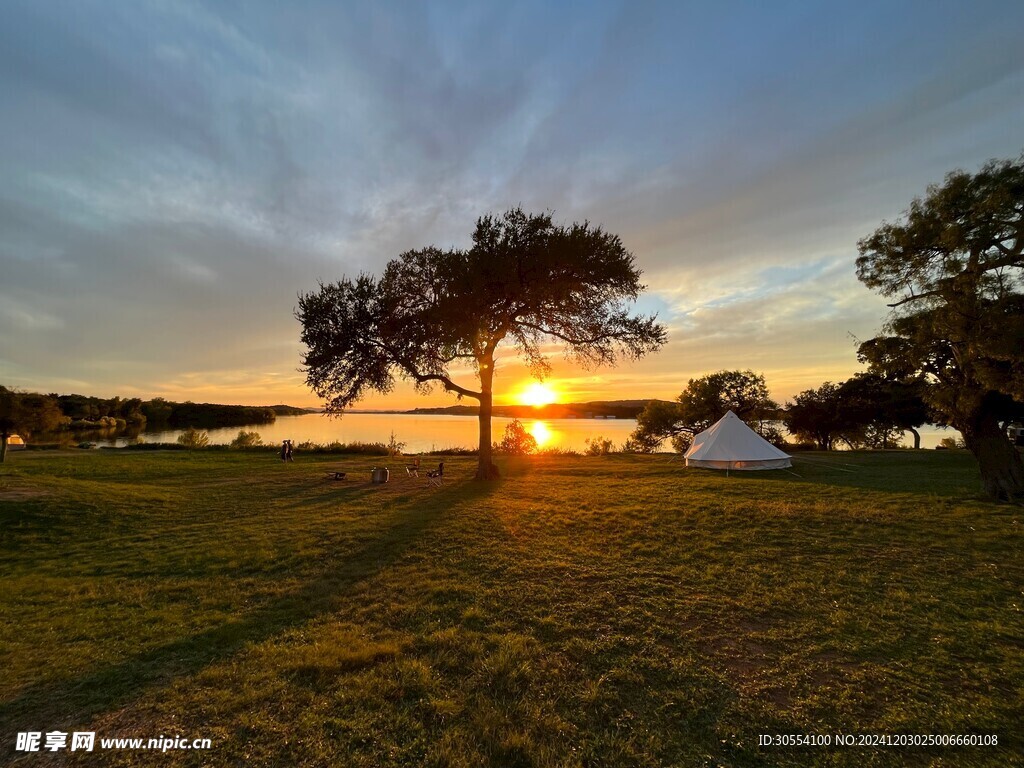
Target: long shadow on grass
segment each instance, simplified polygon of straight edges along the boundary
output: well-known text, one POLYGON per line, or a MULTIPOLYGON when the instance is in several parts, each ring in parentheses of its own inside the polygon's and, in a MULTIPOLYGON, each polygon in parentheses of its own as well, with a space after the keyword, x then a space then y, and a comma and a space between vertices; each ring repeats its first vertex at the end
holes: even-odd
MULTIPOLYGON (((980 487, 980 480, 976 466, 969 457, 922 451, 895 451, 871 453, 793 455, 792 469, 750 472, 734 471, 728 474, 729 481, 739 486, 768 482, 774 484, 807 484, 867 492, 912 494, 930 497, 945 496, 957 498, 973 498, 980 487)), ((679 468, 680 472, 725 478, 727 473, 717 470, 679 468)))
MULTIPOLYGON (((792 472, 800 475, 802 481, 871 492, 910 494, 928 497, 977 498, 981 487, 977 463, 969 455, 922 451, 880 451, 876 452, 854 452, 848 461, 841 455, 818 454, 806 455, 798 453, 794 455, 792 472)), ((798 480, 787 473, 787 477, 798 480)))
POLYGON ((178 640, 72 679, 30 685, 15 699, 0 703, 0 733, 37 729, 42 722, 49 726, 76 725, 101 712, 122 707, 141 696, 150 687, 167 684, 177 677, 195 674, 207 666, 226 658, 249 644, 261 642, 289 628, 306 623, 335 609, 345 591, 383 569, 396 560, 445 514, 493 493, 501 484, 471 482, 448 486, 416 498, 413 503, 393 513, 394 524, 381 530, 378 536, 361 549, 331 561, 319 576, 304 586, 239 619, 178 640))

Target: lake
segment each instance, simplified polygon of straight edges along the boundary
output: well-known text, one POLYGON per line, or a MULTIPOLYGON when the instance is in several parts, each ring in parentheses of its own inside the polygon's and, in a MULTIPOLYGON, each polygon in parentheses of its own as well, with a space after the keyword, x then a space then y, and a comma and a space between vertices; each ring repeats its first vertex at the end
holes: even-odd
MULTIPOLYGON (((287 438, 298 444, 307 441, 322 444, 337 442, 376 442, 387 443, 393 431, 397 441, 405 443, 405 452, 417 453, 454 448, 476 448, 478 441, 478 419, 474 416, 422 415, 407 414, 349 413, 339 420, 318 413, 280 417, 274 423, 206 430, 211 444, 229 444, 241 430, 258 432, 265 444, 279 444, 287 438)), ((593 440, 599 437, 612 440, 618 449, 637 426, 634 419, 522 419, 524 425, 537 439, 541 447, 580 451, 586 450, 588 439, 593 440)), ((960 437, 958 432, 927 425, 920 429, 923 448, 934 448, 944 436, 960 437)), ((183 430, 154 430, 142 433, 141 439, 148 443, 175 442, 183 430)), ((500 441, 511 418, 495 417, 492 421, 492 441, 500 441)), ((126 445, 127 439, 96 441, 102 445, 126 445)))
MULTIPOLYGON (((297 444, 307 441, 322 444, 341 442, 387 443, 393 431, 398 442, 405 443, 405 452, 417 453, 454 448, 477 448, 479 432, 477 416, 350 413, 339 419, 315 413, 296 416, 279 417, 274 423, 207 430, 210 444, 227 444, 234 440, 240 430, 259 432, 264 444, 279 444, 287 438, 297 444)), ((612 440, 618 448, 636 427, 635 419, 552 419, 544 420, 522 419, 523 424, 537 439, 539 446, 582 451, 586 449, 586 440, 601 437, 612 440)), ((175 442, 183 430, 147 431, 141 434, 142 441, 151 443, 175 442)), ((492 442, 500 441, 511 418, 493 417, 492 422, 492 442)), ((123 439, 99 444, 122 446, 129 441, 123 439)))

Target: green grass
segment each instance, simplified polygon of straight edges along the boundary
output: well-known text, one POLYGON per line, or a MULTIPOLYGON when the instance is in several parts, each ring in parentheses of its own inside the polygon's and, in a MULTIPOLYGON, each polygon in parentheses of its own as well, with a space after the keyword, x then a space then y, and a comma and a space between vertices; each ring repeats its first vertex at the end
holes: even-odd
POLYGON ((449 457, 440 490, 395 472, 386 487, 367 483, 373 458, 303 455, 287 465, 262 452, 75 452, 18 453, 0 471, 0 760, 121 765, 569 766, 1008 765, 1019 759, 1024 702, 1024 575, 1021 509, 979 501, 973 460, 962 452, 897 452, 799 456, 791 472, 723 474, 684 468, 662 456, 552 457, 506 460, 499 483, 473 482, 473 457, 449 457), (211 751, 152 754, 132 750, 14 756, 14 733, 57 729, 113 736, 212 738, 211 751), (999 734, 999 748, 761 748, 758 734, 853 733, 999 734), (347 482, 325 480, 324 469, 347 468, 347 482))

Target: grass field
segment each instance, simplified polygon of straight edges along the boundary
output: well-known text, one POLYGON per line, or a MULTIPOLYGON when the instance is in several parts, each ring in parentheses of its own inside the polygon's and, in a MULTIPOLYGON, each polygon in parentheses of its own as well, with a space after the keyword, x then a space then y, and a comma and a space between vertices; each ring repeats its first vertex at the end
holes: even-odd
POLYGON ((373 458, 303 455, 286 466, 266 452, 21 452, 0 469, 0 759, 23 764, 143 765, 550 766, 1020 765, 1024 711, 1024 555, 1021 509, 977 500, 978 478, 970 456, 959 452, 890 452, 800 456, 790 472, 722 473, 686 469, 662 456, 550 457, 505 460, 503 480, 488 485, 471 481, 474 458, 448 458, 442 489, 394 472, 385 487, 368 484, 373 458), (209 751, 176 751, 14 752, 17 731, 95 731, 99 737, 210 737, 209 751), (780 748, 758 746, 759 734, 997 734, 999 747, 780 748), (350 471, 349 481, 333 482, 323 474, 336 466, 350 471))

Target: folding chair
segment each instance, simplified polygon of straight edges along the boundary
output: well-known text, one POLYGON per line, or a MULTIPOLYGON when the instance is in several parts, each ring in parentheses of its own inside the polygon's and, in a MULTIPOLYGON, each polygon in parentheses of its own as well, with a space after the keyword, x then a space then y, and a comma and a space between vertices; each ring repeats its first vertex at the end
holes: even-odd
POLYGON ((420 459, 416 458, 412 464, 407 464, 405 468, 408 476, 411 477, 418 477, 419 466, 420 464, 420 459))
POLYGON ((441 486, 444 470, 444 461, 438 464, 438 469, 427 473, 428 484, 432 486, 439 487, 441 486))

